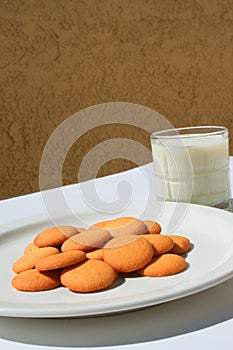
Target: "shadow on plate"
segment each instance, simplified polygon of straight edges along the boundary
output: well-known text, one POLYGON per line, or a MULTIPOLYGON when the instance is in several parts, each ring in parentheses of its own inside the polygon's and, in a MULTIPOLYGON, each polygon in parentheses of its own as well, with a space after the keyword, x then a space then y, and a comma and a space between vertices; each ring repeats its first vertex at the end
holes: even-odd
POLYGON ((110 346, 140 343, 162 339, 184 334, 199 330, 233 318, 232 299, 232 292, 233 278, 223 284, 214 287, 194 295, 151 307, 131 312, 113 315, 85 318, 35 319, 0 317, 0 338, 16 342, 43 346, 72 347, 110 346))

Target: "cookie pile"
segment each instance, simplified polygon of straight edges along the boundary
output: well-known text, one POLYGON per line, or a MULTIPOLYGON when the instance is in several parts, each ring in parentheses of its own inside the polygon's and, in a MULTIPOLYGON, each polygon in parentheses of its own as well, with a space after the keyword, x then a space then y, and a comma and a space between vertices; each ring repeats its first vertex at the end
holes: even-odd
POLYGON ((33 242, 26 247, 23 255, 13 264, 12 269, 16 274, 12 280, 12 286, 18 290, 33 292, 52 289, 62 286, 69 288, 71 291, 83 293, 99 291, 109 287, 121 273, 127 274, 136 271, 140 276, 159 277, 180 273, 186 269, 187 263, 182 255, 188 252, 191 247, 189 239, 183 236, 161 234, 161 226, 157 222, 150 220, 143 221, 133 217, 122 217, 115 219, 96 223, 87 229, 68 226, 51 227, 37 234, 33 242))

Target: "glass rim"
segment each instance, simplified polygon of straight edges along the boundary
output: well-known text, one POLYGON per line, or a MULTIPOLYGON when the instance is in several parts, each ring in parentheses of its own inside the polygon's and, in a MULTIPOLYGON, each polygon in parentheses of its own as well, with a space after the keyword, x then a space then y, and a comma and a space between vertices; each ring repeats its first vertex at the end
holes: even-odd
POLYGON ((223 126, 194 126, 192 127, 185 127, 169 129, 162 130, 152 133, 150 136, 151 139, 156 139, 160 138, 162 139, 175 138, 200 137, 216 135, 219 135, 225 132, 228 132, 228 128, 223 126), (193 132, 186 133, 184 132, 188 130, 193 132), (205 132, 198 133, 198 130, 201 130, 205 132), (213 131, 205 131, 209 129, 213 131), (185 133, 179 133, 179 132, 183 132, 185 133))

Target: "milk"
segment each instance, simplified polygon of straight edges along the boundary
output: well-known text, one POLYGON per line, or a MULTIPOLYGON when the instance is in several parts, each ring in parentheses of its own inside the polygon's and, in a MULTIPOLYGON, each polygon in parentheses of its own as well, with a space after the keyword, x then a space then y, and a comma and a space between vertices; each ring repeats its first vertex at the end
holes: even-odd
POLYGON ((230 196, 229 169, 229 161, 228 138, 223 135, 214 135, 208 136, 199 135, 183 135, 180 137, 160 139, 152 139, 152 152, 154 163, 154 169, 156 185, 156 192, 159 199, 164 199, 172 201, 179 201, 202 204, 205 205, 216 206, 229 200, 230 196))

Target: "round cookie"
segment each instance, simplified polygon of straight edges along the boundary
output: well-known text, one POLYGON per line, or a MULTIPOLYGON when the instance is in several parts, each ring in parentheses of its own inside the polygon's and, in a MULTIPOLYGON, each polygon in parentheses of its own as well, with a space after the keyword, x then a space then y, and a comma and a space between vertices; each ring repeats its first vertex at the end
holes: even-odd
POLYGON ((34 269, 30 270, 24 271, 20 273, 13 277, 12 282, 12 286, 18 290, 23 291, 34 292, 53 289, 60 286, 61 285, 60 280, 60 272, 58 271, 54 271, 40 272, 34 269))
POLYGON ((25 247, 24 251, 24 255, 36 249, 39 249, 39 247, 38 247, 33 243, 35 242, 33 242, 29 244, 25 247))
POLYGON ((87 230, 75 235, 64 242, 61 247, 61 251, 63 252, 73 250, 79 250, 88 251, 93 249, 94 248, 98 248, 103 247, 105 243, 111 239, 111 235, 110 234, 107 230, 103 229, 99 229, 95 228, 97 229, 91 229, 87 230))
POLYGON ((66 287, 73 291, 83 293, 98 291, 106 288, 110 286, 117 276, 116 273, 112 267, 103 261, 99 260, 89 259, 87 261, 68 267, 64 268, 61 273, 61 283, 66 287))
POLYGON ((70 237, 78 233, 78 229, 72 226, 58 226, 56 227, 52 227, 45 230, 41 232, 36 236, 34 240, 34 244, 39 247, 53 247, 60 246, 66 240, 70 237))
POLYGON ((134 241, 139 239, 142 236, 131 234, 126 234, 124 235, 119 235, 113 238, 105 244, 104 248, 111 248, 123 246, 134 241))
POLYGON ((86 257, 89 259, 103 260, 103 248, 99 248, 101 249, 96 249, 88 252, 86 253, 86 257))
POLYGON ((84 260, 85 260, 86 256, 84 252, 76 250, 75 251, 71 251, 60 253, 43 258, 36 263, 35 268, 39 271, 48 271, 63 268, 80 262, 84 260))
POLYGON ((177 235, 170 235, 170 236, 174 243, 173 247, 170 251, 170 253, 178 254, 181 255, 187 253, 191 248, 191 244, 189 239, 183 236, 177 235))
POLYGON ((14 272, 19 273, 28 270, 33 269, 38 261, 41 259, 50 255, 53 255, 59 253, 58 249, 54 247, 46 247, 44 248, 40 248, 33 250, 25 255, 21 257, 13 264, 12 269, 14 272))
POLYGON ((126 234, 130 234, 141 235, 146 233, 148 229, 146 225, 140 220, 133 217, 122 217, 106 222, 104 228, 108 230, 110 233, 112 237, 117 237, 115 236, 126 234))
MULTIPOLYGON (((146 239, 142 237, 138 237, 136 239, 126 242, 126 244, 119 246, 119 241, 118 243, 120 237, 116 237, 111 240, 104 248, 103 253, 103 259, 117 271, 122 272, 131 272, 139 269, 143 267, 151 261, 154 251, 153 247, 146 239)), ((134 236, 135 235, 128 235, 128 238, 134 236)))
POLYGON ((108 221, 104 221, 98 222, 90 226, 89 229, 102 228, 104 228, 106 223, 107 223, 111 220, 106 220, 108 221))
POLYGON ((157 235, 153 234, 149 234, 142 236, 147 240, 153 245, 154 249, 154 255, 161 255, 171 250, 174 244, 173 240, 169 237, 171 236, 166 236, 161 234, 157 235))
POLYGON ((186 268, 187 264, 184 258, 179 255, 167 253, 159 256, 154 257, 150 263, 146 266, 138 271, 140 275, 144 276, 153 277, 158 277, 167 276, 175 274, 182 272, 186 268))
POLYGON ((147 226, 147 230, 149 234, 160 234, 162 229, 159 223, 151 220, 144 220, 143 223, 147 226))

